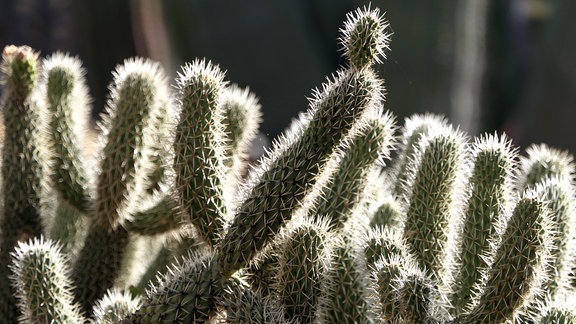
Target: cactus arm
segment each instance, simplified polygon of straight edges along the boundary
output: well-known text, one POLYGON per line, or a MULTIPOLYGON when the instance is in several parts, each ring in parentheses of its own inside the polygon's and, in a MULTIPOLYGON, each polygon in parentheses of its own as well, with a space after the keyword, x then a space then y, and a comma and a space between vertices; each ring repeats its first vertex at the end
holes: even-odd
POLYGON ((224 164, 224 139, 220 101, 225 85, 224 74, 217 66, 203 60, 197 60, 189 64, 185 65, 182 72, 177 79, 179 97, 178 114, 178 120, 174 132, 173 150, 175 155, 173 165, 175 176, 175 189, 177 193, 179 205, 185 219, 196 226, 202 238, 211 245, 215 244, 221 234, 228 213, 222 183, 225 179, 224 164))
POLYGON ((80 323, 85 321, 85 317, 81 314, 79 305, 75 304, 72 292, 71 281, 67 276, 69 271, 66 257, 61 252, 61 247, 49 240, 35 238, 27 243, 20 243, 13 255, 14 263, 11 267, 13 271, 12 282, 16 290, 16 295, 21 313, 19 322, 44 323, 80 323))
POLYGON ((0 220, 0 322, 10 323, 16 320, 17 312, 8 279, 10 258, 10 253, 18 241, 23 241, 41 234, 43 230, 40 207, 44 166, 42 160, 42 151, 45 147, 42 143, 43 125, 44 118, 36 89, 38 74, 38 54, 28 47, 5 46, 2 54, 1 77, 4 88, 1 106, 3 114, 4 136, 3 140, 1 174, 2 178, 3 214, 0 220))

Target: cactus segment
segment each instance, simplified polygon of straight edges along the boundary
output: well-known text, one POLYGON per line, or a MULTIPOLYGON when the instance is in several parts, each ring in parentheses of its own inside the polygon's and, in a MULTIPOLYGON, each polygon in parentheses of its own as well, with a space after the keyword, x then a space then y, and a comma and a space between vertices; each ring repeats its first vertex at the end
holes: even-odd
POLYGON ((469 192, 464 214, 461 238, 459 243, 460 247, 456 267, 456 288, 451 298, 457 314, 470 310, 480 292, 478 289, 484 287, 484 280, 493 260, 501 236, 505 230, 506 222, 512 207, 512 190, 516 153, 507 138, 488 135, 476 139, 472 149, 472 172, 469 182, 469 192))
POLYGON ((343 27, 340 31, 341 34, 340 41, 345 56, 349 61, 351 67, 358 70, 369 67, 375 63, 382 63, 382 58, 386 58, 384 51, 389 49, 391 34, 386 31, 389 25, 380 13, 379 9, 371 9, 368 7, 363 9, 359 9, 353 12, 348 13, 343 27))
POLYGON ((73 298, 71 280, 66 276, 69 272, 68 261, 58 245, 49 240, 44 240, 41 236, 26 243, 20 242, 16 250, 12 255, 14 262, 11 267, 12 271, 12 283, 16 291, 16 295, 21 314, 18 320, 22 322, 41 323, 81 323, 85 321, 79 306, 74 303, 73 298))
POLYGON ((185 219, 196 226, 202 238, 212 246, 216 243, 222 231, 228 213, 222 184, 225 179, 224 162, 224 137, 222 121, 223 113, 220 104, 221 97, 225 87, 224 74, 218 66, 203 60, 197 60, 185 65, 177 78, 178 96, 178 120, 174 130, 174 141, 173 145, 174 155, 173 169, 175 174, 175 186, 181 211, 185 219))
POLYGON ((94 323, 111 324, 120 323, 124 318, 126 316, 136 311, 140 306, 141 302, 141 298, 132 296, 127 290, 123 292, 117 289, 110 289, 103 298, 97 301, 94 307, 94 323))

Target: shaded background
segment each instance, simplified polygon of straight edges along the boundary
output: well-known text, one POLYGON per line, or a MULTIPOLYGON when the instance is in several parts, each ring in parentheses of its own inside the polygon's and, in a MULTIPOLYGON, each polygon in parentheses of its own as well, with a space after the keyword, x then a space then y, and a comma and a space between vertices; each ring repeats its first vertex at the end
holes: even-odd
MULTIPOLYGON (((0 46, 11 44, 32 46, 44 55, 60 50, 79 56, 86 66, 96 118, 104 105, 112 69, 126 58, 137 55, 150 57, 163 63, 170 75, 175 76, 180 65, 197 57, 206 57, 226 69, 229 81, 251 88, 260 99, 264 114, 263 133, 272 138, 282 131, 298 113, 306 108, 311 89, 318 86, 342 64, 337 37, 346 13, 364 5, 369 1, 337 0, 294 0, 278 1, 256 0, 233 1, 229 0, 85 0, 0 0, 0 46)), ((492 0, 390 1, 380 0, 371 3, 385 12, 393 34, 388 60, 378 67, 387 87, 387 107, 401 120, 414 113, 430 112, 442 114, 472 134, 488 131, 506 132, 517 145, 545 142, 552 146, 576 152, 575 128, 576 88, 576 19, 576 0, 492 0)))

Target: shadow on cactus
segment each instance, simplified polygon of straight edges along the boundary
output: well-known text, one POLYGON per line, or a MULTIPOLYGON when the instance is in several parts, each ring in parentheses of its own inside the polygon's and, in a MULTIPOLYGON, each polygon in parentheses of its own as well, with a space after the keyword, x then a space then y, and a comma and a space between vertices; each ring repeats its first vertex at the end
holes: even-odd
POLYGON ((574 318, 576 217, 574 203, 574 167, 571 154, 539 145, 520 153, 504 135, 483 135, 473 140, 442 117, 428 114, 411 116, 401 125, 385 107, 384 85, 373 66, 384 61, 391 35, 380 11, 369 7, 349 13, 341 30, 340 43, 346 64, 313 91, 307 108, 278 139, 259 161, 249 166, 246 154, 262 116, 256 95, 229 82, 219 66, 203 58, 184 64, 172 88, 160 64, 141 58, 128 59, 115 69, 95 151, 85 151, 92 145, 87 120, 90 102, 80 61, 60 52, 44 59, 28 47, 7 46, 3 52, 1 68, 3 125, 0 198, 0 322, 84 322, 107 323, 205 322, 238 323, 375 323, 447 323, 568 321, 574 318))

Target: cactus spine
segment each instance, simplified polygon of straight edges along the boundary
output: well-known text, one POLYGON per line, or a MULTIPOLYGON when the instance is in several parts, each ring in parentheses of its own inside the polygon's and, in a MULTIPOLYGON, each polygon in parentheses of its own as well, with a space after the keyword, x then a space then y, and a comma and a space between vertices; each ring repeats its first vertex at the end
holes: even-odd
POLYGON ((14 299, 8 280, 10 257, 10 253, 18 241, 25 241, 30 238, 39 236, 43 230, 43 225, 41 221, 40 198, 42 194, 43 176, 44 169, 42 151, 44 147, 42 141, 44 113, 39 103, 36 87, 38 82, 38 54, 26 46, 19 47, 7 46, 3 50, 1 67, 1 80, 4 85, 3 99, 1 103, 5 130, 2 153, 2 173, 3 213, 0 223, 1 232, 0 243, 0 322, 11 323, 17 318, 17 311, 14 305, 14 299))
POLYGON ((45 323, 80 323, 86 321, 80 311, 79 306, 74 303, 70 280, 67 276, 69 271, 66 258, 61 252, 61 248, 56 243, 39 238, 35 238, 27 243, 20 243, 13 255, 14 261, 12 267, 13 273, 12 282, 17 292, 18 305, 22 313, 18 320, 22 322, 45 323))

